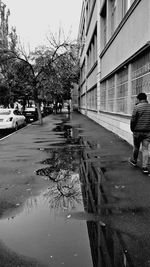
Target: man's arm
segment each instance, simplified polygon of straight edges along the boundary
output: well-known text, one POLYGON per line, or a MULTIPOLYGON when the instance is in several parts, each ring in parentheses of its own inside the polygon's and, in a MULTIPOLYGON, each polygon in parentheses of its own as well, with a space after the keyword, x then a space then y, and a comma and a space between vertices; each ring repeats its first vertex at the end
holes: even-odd
POLYGON ((130 122, 130 128, 133 133, 135 128, 135 127, 137 123, 138 117, 137 107, 135 106, 133 110, 133 111, 130 122))

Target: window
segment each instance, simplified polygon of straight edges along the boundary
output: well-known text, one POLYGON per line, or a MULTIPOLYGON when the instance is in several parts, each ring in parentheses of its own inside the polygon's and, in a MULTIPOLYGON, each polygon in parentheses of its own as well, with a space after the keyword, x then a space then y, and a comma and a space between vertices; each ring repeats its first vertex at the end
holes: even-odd
POLYGON ((131 107, 133 110, 133 107, 136 101, 136 96, 141 92, 145 92, 148 96, 148 100, 150 100, 150 52, 145 52, 144 54, 139 56, 139 58, 135 60, 132 64, 132 77, 131 84, 132 88, 131 95, 131 107))
POLYGON ((108 80, 108 111, 112 111, 113 113, 114 109, 114 104, 115 90, 115 76, 114 76, 109 79, 108 80))
POLYGON ((89 0, 87 3, 86 10, 86 18, 87 24, 88 24, 91 12, 93 4, 93 0, 89 0))
POLYGON ((102 110, 106 110, 106 82, 105 80, 102 84, 101 82, 100 89, 100 109, 102 110))
POLYGON ((81 108, 86 108, 86 97, 84 93, 81 97, 81 108))
POLYGON ((90 46, 87 52, 87 70, 90 71, 90 70, 93 66, 95 63, 97 59, 97 38, 96 29, 92 39, 90 46))
POLYGON ((127 0, 127 10, 128 10, 134 1, 135 0, 127 0))
POLYGON ((102 48, 104 48, 106 44, 107 40, 106 39, 107 26, 106 21, 106 14, 107 10, 106 5, 106 1, 105 4, 101 12, 101 28, 100 26, 101 30, 101 44, 102 48))
POLYGON ((94 88, 89 91, 88 90, 87 97, 87 106, 89 109, 96 110, 97 108, 97 87, 94 88))
POLYGON ((112 7, 111 11, 112 9, 111 14, 111 34, 113 34, 116 26, 116 0, 112 0, 112 7))
POLYGON ((11 114, 11 110, 0 110, 0 115, 10 115, 11 114))
POLYGON ((81 72, 80 81, 82 83, 85 79, 85 60, 81 68, 81 72))
POLYGON ((122 0, 122 17, 124 17, 126 13, 134 1, 135 0, 122 0))
POLYGON ((88 23, 89 17, 89 7, 87 2, 86 11, 86 20, 88 23))
POLYGON ((94 38, 94 64, 97 60, 97 35, 95 35, 94 38))
POLYGON ((126 68, 124 69, 119 72, 118 71, 117 78, 117 92, 116 103, 117 109, 116 111, 120 113, 120 112, 123 113, 127 113, 127 104, 128 88, 128 68, 126 68))

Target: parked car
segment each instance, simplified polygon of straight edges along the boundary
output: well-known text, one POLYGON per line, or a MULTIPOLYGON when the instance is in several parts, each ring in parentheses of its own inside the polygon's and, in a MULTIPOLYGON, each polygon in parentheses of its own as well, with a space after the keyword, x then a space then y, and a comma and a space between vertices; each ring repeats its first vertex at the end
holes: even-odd
POLYGON ((44 116, 46 116, 53 113, 53 108, 50 106, 44 106, 43 109, 44 116))
POLYGON ((0 109, 0 130, 10 129, 15 130, 16 130, 20 127, 25 125, 26 123, 26 119, 24 115, 19 111, 16 109, 9 108, 7 109, 0 109))
POLYGON ((24 111, 23 110, 23 114, 25 117, 27 122, 37 121, 36 120, 38 119, 38 115, 37 110, 35 107, 26 107, 24 111))
POLYGON ((68 109, 69 104, 65 102, 63 105, 62 110, 63 113, 68 113, 69 110, 68 109))

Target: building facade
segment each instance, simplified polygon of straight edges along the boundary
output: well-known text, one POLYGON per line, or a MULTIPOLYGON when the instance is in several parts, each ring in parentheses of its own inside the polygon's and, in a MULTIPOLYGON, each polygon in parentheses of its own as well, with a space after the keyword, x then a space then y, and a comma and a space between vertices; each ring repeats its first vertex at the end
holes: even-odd
POLYGON ((141 92, 145 92, 148 96, 148 100, 150 100, 150 0, 83 0, 79 29, 80 55, 80 79, 78 91, 78 97, 79 109, 81 113, 86 115, 101 125, 115 133, 130 143, 132 143, 132 135, 130 129, 130 118, 136 99, 136 95, 141 92))

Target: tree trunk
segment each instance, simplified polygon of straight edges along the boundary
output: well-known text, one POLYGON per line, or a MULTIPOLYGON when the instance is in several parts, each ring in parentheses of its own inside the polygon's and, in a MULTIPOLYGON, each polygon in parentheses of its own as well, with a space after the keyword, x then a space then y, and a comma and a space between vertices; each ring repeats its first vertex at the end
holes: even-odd
POLYGON ((36 104, 38 115, 39 124, 42 125, 43 123, 41 111, 40 104, 37 100, 36 104))

